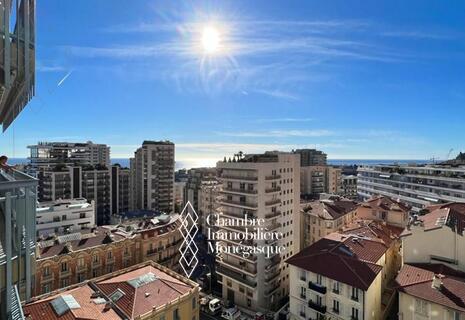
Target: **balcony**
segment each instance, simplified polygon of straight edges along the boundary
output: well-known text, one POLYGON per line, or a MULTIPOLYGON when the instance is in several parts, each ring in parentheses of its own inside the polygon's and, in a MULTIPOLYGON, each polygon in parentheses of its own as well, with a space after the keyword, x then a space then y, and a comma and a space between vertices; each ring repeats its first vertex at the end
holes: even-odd
POLYGON ((25 295, 21 293, 21 300, 28 300, 31 296, 33 269, 33 263, 35 251, 36 217, 36 198, 37 180, 31 176, 15 170, 10 170, 7 172, 0 170, 0 265, 4 271, 3 276, 5 280, 4 284, 5 290, 1 294, 0 300, 6 310, 12 310, 14 297, 5 293, 12 291, 16 283, 13 279, 13 273, 17 277, 20 282, 24 283, 25 290, 24 291, 25 295))
POLYGON ((265 189, 265 193, 269 193, 268 194, 272 193, 276 193, 281 191, 281 189, 278 185, 278 187, 271 188, 267 188, 265 189))
POLYGON ((265 202, 265 206, 269 207, 270 206, 275 206, 281 204, 281 200, 279 199, 276 199, 268 201, 265 202))
POLYGON ((309 284, 309 289, 310 289, 317 292, 321 294, 326 294, 327 290, 327 288, 326 287, 316 283, 310 281, 309 284))
POLYGON ((53 274, 51 273, 47 274, 43 274, 41 278, 42 283, 43 282, 47 282, 52 280, 53 278, 53 274))
POLYGON ((280 271, 281 270, 277 269, 275 270, 269 274, 268 273, 265 277, 265 282, 266 284, 270 284, 274 281, 278 279, 279 279, 280 275, 280 271))
POLYGON ((225 199, 219 199, 219 204, 231 207, 236 207, 251 210, 256 210, 258 209, 258 205, 255 203, 250 203, 238 201, 236 201, 225 199))
POLYGON ((266 220, 267 219, 271 219, 277 217, 278 217, 282 214, 281 213, 280 211, 275 211, 277 212, 272 212, 265 215, 266 220))
POLYGON ((271 296, 280 289, 280 284, 276 284, 276 285, 271 288, 272 289, 266 290, 264 295, 265 297, 269 297, 271 296))
POLYGON ((271 176, 267 176, 266 175, 265 180, 269 181, 272 180, 277 180, 281 178, 281 175, 269 175, 271 176))
POLYGON ((225 174, 220 177, 220 181, 221 179, 225 180, 229 180, 246 181, 258 181, 258 177, 254 176, 243 176, 237 175, 225 174))
POLYGON ((216 269, 217 273, 225 277, 233 279, 235 281, 239 282, 252 289, 256 288, 257 284, 255 281, 252 281, 247 279, 243 277, 241 273, 237 272, 234 271, 228 268, 226 268, 222 266, 218 266, 216 269))
POLYGON ((308 307, 309 307, 314 310, 322 314, 325 314, 326 312, 327 307, 316 303, 311 300, 310 299, 308 303, 308 307))
POLYGON ((258 195, 258 191, 256 190, 241 189, 233 188, 227 188, 227 187, 222 190, 221 189, 220 193, 229 194, 231 193, 236 194, 252 195, 258 195))

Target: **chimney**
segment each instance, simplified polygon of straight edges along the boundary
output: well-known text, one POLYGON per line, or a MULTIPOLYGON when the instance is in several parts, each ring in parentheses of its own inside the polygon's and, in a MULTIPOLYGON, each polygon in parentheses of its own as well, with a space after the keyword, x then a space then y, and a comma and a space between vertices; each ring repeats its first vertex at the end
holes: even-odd
POLYGON ((436 274, 433 276, 432 283, 432 288, 435 289, 440 290, 442 287, 443 283, 442 279, 444 278, 444 275, 440 274, 436 274))

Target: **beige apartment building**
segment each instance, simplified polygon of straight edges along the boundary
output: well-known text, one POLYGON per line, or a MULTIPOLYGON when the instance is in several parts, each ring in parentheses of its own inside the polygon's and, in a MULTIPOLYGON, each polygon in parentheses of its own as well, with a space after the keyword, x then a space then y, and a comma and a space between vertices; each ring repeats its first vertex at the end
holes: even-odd
POLYGON ((404 265, 396 279, 396 283, 399 294, 399 306, 398 319, 405 320, 421 320, 425 319, 438 320, 465 320, 465 273, 457 271, 441 264, 418 264, 408 265, 404 265))
POLYGON ((202 233, 206 234, 208 226, 207 225, 207 217, 212 214, 216 212, 217 206, 217 199, 220 194, 222 184, 217 180, 206 180, 201 183, 200 189, 198 192, 198 208, 197 213, 199 217, 199 225, 202 233))
POLYGON ((311 166, 301 167, 300 172, 301 194, 304 196, 314 196, 318 194, 323 193, 340 194, 342 191, 342 169, 334 167, 323 165, 315 165, 311 166))
POLYGON ((450 203, 448 204, 436 205, 428 207, 423 211, 424 215, 418 216, 408 227, 402 234, 402 246, 404 263, 441 263, 451 268, 465 272, 465 239, 464 235, 465 229, 465 203, 450 203))
POLYGON ((400 201, 397 201, 385 196, 376 196, 369 199, 359 205, 357 209, 357 217, 363 219, 368 219, 372 220, 381 221, 389 225, 395 226, 403 228, 407 227, 409 220, 409 214, 411 210, 410 206, 400 201))
POLYGON ((345 319, 349 320, 368 319, 376 320, 385 319, 395 300, 395 291, 389 288, 388 283, 395 278, 400 266, 401 259, 399 253, 400 242, 397 237, 401 230, 397 229, 397 234, 390 228, 373 221, 359 221, 343 231, 333 233, 304 249, 286 261, 290 266, 290 314, 291 320, 323 319, 345 319))
POLYGON ((38 295, 79 283, 88 279, 94 278, 141 262, 150 260, 161 264, 175 271, 179 271, 179 248, 183 238, 179 231, 180 222, 179 215, 168 216, 160 215, 156 217, 141 219, 129 219, 120 224, 95 228, 86 232, 75 233, 51 238, 38 243, 36 255, 35 294, 38 295))
POLYGON ((131 165, 131 171, 134 175, 133 180, 134 189, 133 194, 135 209, 156 210, 171 213, 174 211, 174 180, 175 158, 175 144, 169 141, 144 141, 141 147, 136 150, 134 154, 134 159, 130 161, 131 165))
MULTIPOLYGON (((243 220, 246 213, 249 218, 264 219, 266 224, 265 229, 269 232, 280 233, 283 239, 249 241, 242 243, 249 246, 284 247, 284 252, 267 256, 262 253, 253 253, 249 256, 227 252, 217 258, 217 273, 222 276, 223 298, 229 300, 242 307, 255 311, 275 310, 280 307, 289 293, 289 268, 283 261, 300 250, 300 228, 295 226, 300 226, 300 155, 291 153, 275 152, 267 152, 263 154, 253 154, 242 157, 237 161, 225 162, 218 162, 217 167, 222 187, 218 211, 222 217, 243 220)), ((225 232, 244 232, 245 228, 218 227, 225 232)), ((233 241, 221 241, 226 247, 236 247, 241 245, 239 240, 233 241)))
POLYGON ((149 261, 124 269, 113 271, 94 279, 43 295, 36 297, 22 307, 24 315, 28 320, 89 319, 134 320, 199 320, 199 286, 194 282, 153 261, 149 261))
POLYGON ((340 229, 344 226, 352 222, 356 217, 357 204, 354 201, 341 198, 337 198, 333 200, 316 200, 314 201, 301 203, 301 216, 302 221, 301 228, 301 247, 304 248, 314 243, 324 237, 340 229))

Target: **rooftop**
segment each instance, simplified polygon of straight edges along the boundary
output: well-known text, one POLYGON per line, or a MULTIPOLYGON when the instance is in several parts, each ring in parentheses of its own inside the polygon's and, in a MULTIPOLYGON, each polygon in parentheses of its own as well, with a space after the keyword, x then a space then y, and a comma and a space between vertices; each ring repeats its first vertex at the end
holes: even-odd
POLYGON ((111 273, 95 279, 70 287, 37 297, 23 307, 25 316, 32 320, 59 320, 87 319, 106 320, 135 319, 173 302, 197 289, 197 284, 153 262, 149 261, 126 269, 111 273))
POLYGON ((421 299, 463 312, 465 312, 465 274, 456 271, 446 266, 439 264, 424 264, 412 265, 406 264, 401 269, 395 281, 398 291, 408 294, 421 299), (441 284, 439 288, 433 287, 433 278, 441 273, 441 284))
POLYGON ((383 243, 353 236, 347 236, 336 234, 340 236, 339 239, 335 238, 323 238, 290 258, 286 262, 299 268, 312 272, 366 291, 383 267, 375 263, 382 257, 387 248, 383 243))
POLYGON ((357 208, 357 203, 353 201, 349 200, 317 200, 312 202, 302 203, 301 206, 301 212, 327 220, 332 220, 337 219, 351 212, 357 208))
POLYGON ((385 196, 376 196, 370 199, 369 199, 361 204, 363 207, 370 208, 376 210, 401 211, 407 213, 411 210, 411 206, 408 205, 400 201, 397 201, 385 196))

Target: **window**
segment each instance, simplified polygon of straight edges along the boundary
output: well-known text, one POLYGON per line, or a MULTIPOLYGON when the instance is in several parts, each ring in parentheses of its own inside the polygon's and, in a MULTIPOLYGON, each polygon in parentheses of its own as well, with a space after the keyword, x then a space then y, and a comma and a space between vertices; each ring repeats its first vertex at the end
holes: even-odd
POLYGON ((340 286, 339 282, 335 281, 333 283, 333 292, 337 294, 339 294, 340 290, 340 286))
POLYGON ((80 273, 79 275, 78 273, 78 281, 79 283, 85 281, 85 275, 84 273, 80 273))
POLYGON ((428 316, 428 304, 426 301, 419 299, 415 299, 415 313, 417 313, 421 315, 428 316))
POLYGON ((93 261, 94 263, 98 263, 99 261, 99 257, 96 253, 93 257, 93 261))
POLYGON ((351 313, 352 319, 356 320, 360 319, 358 317, 358 313, 359 313, 357 308, 352 307, 352 315, 351 313))
POLYGON ((179 320, 179 310, 176 308, 177 309, 173 310, 173 320, 179 320))
POLYGON ((84 213, 80 213, 80 219, 86 218, 86 214, 84 213))
POLYGON ((46 284, 42 286, 42 293, 49 293, 51 290, 50 284, 46 284))
POLYGON ((301 298, 306 299, 306 289, 305 287, 301 287, 300 294, 301 298))
POLYGON ((317 284, 322 285, 322 276, 319 274, 317 274, 317 284))
POLYGON ((43 269, 43 276, 49 276, 50 274, 50 268, 49 266, 45 266, 43 269))
POLYGON ((358 289, 354 287, 352 287, 352 294, 351 299, 355 301, 359 301, 359 296, 358 289))
POLYGON ((64 272, 68 271, 68 266, 67 262, 62 262, 61 265, 61 271, 64 272))
POLYGON ((108 251, 107 256, 108 259, 112 259, 113 255, 112 256, 112 251, 108 251))
POLYGON ((320 306, 322 306, 322 297, 319 295, 317 295, 316 298, 316 304, 320 306))
POLYGON ((78 268, 79 267, 83 267, 85 265, 85 261, 84 257, 79 257, 77 261, 78 268))
POLYGON ((300 271, 300 278, 302 281, 306 281, 306 271, 302 269, 300 271))
POLYGON ((67 287, 69 285, 68 283, 68 279, 62 279, 60 285, 61 288, 67 287))
POLYGON ((192 309, 195 309, 197 305, 195 304, 197 304, 196 301, 196 297, 193 297, 192 302, 192 309))
POLYGON ((335 313, 339 313, 339 301, 335 300, 333 300, 333 310, 335 313))
POLYGON ((163 313, 160 317, 160 320, 165 320, 165 316, 163 313))

